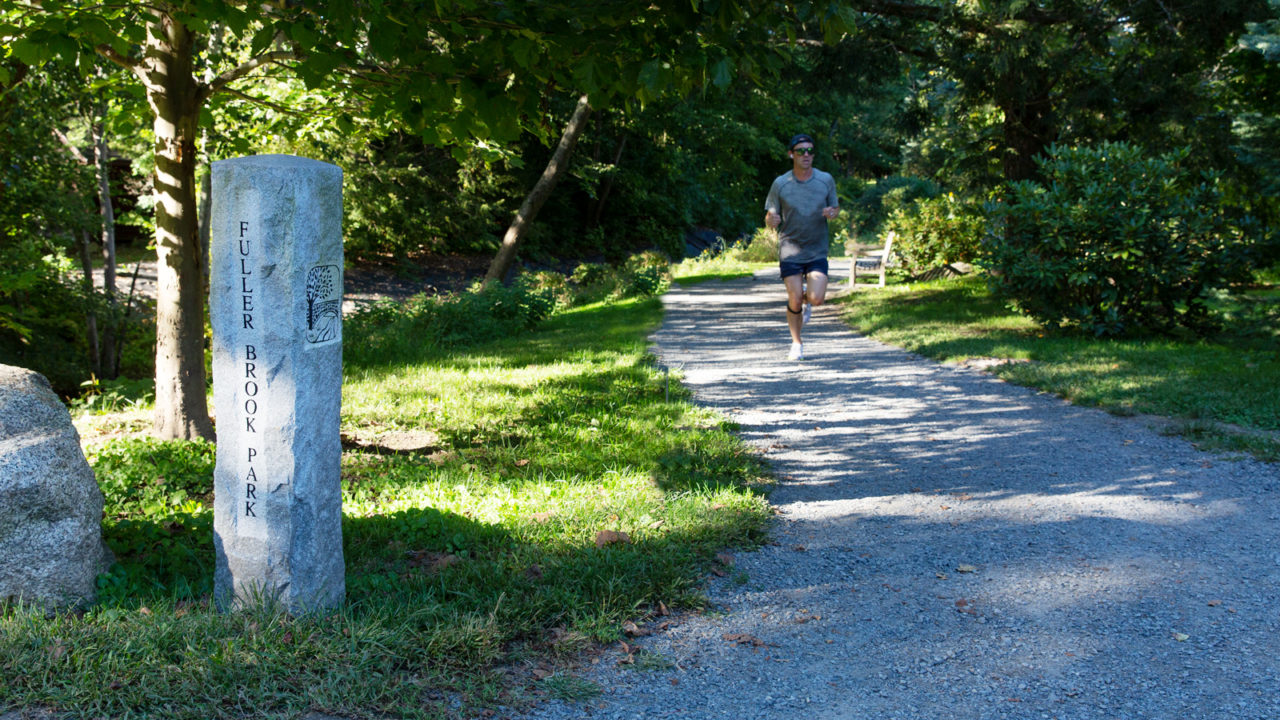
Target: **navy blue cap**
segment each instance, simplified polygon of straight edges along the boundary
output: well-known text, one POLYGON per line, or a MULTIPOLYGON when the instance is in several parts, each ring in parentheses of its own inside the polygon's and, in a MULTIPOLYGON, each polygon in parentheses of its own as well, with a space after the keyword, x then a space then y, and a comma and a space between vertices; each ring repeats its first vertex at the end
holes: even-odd
POLYGON ((798 144, 806 141, 812 144, 816 144, 810 135, 801 133, 802 134, 797 134, 792 137, 788 145, 789 150, 793 149, 798 144))

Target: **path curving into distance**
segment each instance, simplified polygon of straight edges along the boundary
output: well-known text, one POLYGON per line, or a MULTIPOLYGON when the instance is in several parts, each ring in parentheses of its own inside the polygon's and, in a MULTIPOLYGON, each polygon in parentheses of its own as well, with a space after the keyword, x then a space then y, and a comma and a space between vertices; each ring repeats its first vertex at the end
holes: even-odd
POLYGON ((977 370, 944 366, 852 333, 831 307, 818 308, 806 332, 806 361, 788 362, 782 286, 770 270, 751 278, 674 288, 665 296, 666 320, 652 339, 661 363, 680 371, 699 402, 739 422, 743 439, 764 451, 782 479, 771 497, 779 512, 772 545, 737 556, 734 571, 707 588, 715 612, 683 617, 664 631, 636 641, 666 670, 616 664, 616 649, 582 676, 603 688, 603 695, 582 703, 548 702, 529 711, 527 718, 673 718, 910 720, 1071 718, 1276 719, 1280 711, 1280 467, 1249 460, 1225 460, 1138 424, 998 380, 977 370))

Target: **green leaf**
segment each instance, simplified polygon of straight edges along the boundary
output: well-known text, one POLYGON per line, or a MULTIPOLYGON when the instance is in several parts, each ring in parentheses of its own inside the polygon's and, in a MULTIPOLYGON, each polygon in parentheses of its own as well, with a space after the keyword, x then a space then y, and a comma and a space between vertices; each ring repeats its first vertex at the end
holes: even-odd
POLYGON ((275 26, 267 25, 257 31, 252 39, 251 48, 251 53, 255 56, 266 51, 271 45, 274 39, 276 32, 275 26))
POLYGON ((29 66, 34 66, 42 64, 53 57, 47 44, 33 41, 27 38, 19 38, 10 45, 12 54, 20 61, 29 66))
POLYGON ((733 80, 732 65, 727 58, 722 58, 713 66, 712 75, 712 80, 714 85, 721 88, 727 87, 733 80))

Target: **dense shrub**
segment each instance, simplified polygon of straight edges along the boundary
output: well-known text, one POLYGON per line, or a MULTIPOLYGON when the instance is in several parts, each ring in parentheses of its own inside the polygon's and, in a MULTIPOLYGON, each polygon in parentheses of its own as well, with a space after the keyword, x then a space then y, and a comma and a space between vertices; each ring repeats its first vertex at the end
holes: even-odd
POLYGON ((43 373, 61 394, 73 393, 89 374, 85 318, 91 302, 68 258, 68 251, 87 232, 96 232, 98 220, 90 197, 80 189, 96 187, 91 171, 76 163, 57 140, 54 131, 68 101, 63 87, 41 75, 0 95, 0 362, 24 367, 43 373))
POLYGON ((402 361, 420 356, 423 348, 450 349, 495 340, 532 328, 552 314, 557 306, 557 290, 534 280, 517 279, 510 287, 496 283, 475 286, 466 292, 447 296, 418 295, 404 303, 384 301, 358 308, 344 325, 344 359, 354 365, 402 361))
POLYGON ((756 229, 747 245, 741 249, 741 259, 750 262, 777 262, 779 255, 779 239, 776 230, 766 227, 761 227, 756 229))
POLYGON ((652 250, 632 256, 618 267, 596 263, 582 263, 575 269, 569 278, 575 288, 575 303, 581 303, 629 297, 643 297, 659 295, 669 286, 671 277, 670 260, 663 254, 652 250))
POLYGON ((849 203, 848 211, 861 232, 878 230, 883 222, 895 211, 906 208, 919 199, 936 197, 941 191, 936 183, 922 178, 898 176, 891 176, 872 183, 863 188, 860 194, 849 203))
POLYGON ((895 253, 904 268, 913 273, 918 273, 952 263, 972 261, 977 255, 984 230, 985 221, 979 208, 964 203, 950 194, 919 200, 909 207, 893 210, 886 224, 886 230, 896 232, 895 253))
POLYGON ((1139 147, 1123 143, 1108 143, 1092 148, 1052 148, 1041 164, 1045 184, 1022 182, 1011 184, 1006 200, 989 206, 993 231, 985 238, 983 251, 994 291, 1046 326, 1073 325, 1100 335, 1122 335, 1149 330, 1168 331, 1180 326, 1201 332, 1210 328, 1206 299, 1210 291, 1247 278, 1256 244, 1254 226, 1245 219, 1235 219, 1224 203, 1216 176, 1195 177, 1183 167, 1187 150, 1148 158, 1139 147))
POLYGON ((669 258, 658 252, 648 251, 631 256, 622 266, 623 287, 622 294, 628 297, 649 297, 659 295, 669 287, 671 276, 669 258))

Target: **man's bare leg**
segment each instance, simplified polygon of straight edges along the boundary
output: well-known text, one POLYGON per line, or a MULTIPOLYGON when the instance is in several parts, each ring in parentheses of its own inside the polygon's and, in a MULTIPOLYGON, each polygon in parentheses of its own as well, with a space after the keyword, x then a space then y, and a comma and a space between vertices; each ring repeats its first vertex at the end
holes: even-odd
POLYGON ((803 284, 802 275, 796 274, 784 278, 784 282, 787 292, 787 321, 793 343, 801 343, 802 312, 804 300, 803 284))
POLYGON ((828 275, 815 271, 809 273, 807 279, 807 286, 806 301, 814 307, 820 306, 824 303, 828 282, 828 275))

